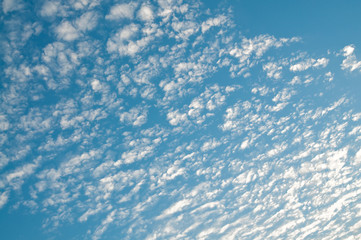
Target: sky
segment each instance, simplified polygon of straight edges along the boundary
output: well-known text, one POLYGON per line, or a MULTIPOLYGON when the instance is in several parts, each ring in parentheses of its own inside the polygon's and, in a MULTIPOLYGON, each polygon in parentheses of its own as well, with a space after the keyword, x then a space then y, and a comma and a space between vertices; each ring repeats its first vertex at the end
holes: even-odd
POLYGON ((30 1, 20 0, 2 0, 0 9, 0 239, 9 239, 231 239, 361 239, 361 99, 361 42, 359 1, 297 1, 225 0, 217 1, 195 0, 113 1, 63 0, 30 1))

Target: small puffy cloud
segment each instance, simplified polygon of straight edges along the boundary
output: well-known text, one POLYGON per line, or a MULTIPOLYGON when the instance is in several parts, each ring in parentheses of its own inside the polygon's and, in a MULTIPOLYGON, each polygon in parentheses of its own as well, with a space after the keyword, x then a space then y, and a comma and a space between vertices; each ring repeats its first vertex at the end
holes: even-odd
POLYGON ((22 1, 16 0, 3 0, 2 5, 3 11, 6 15, 6 13, 21 9, 23 6, 21 2, 22 1))
POLYGON ((328 166, 331 170, 335 170, 338 171, 343 167, 346 162, 346 161, 348 154, 348 149, 347 147, 337 151, 333 151, 328 153, 328 159, 327 157, 328 162, 328 166))
POLYGON ((152 21, 154 17, 153 15, 153 11, 152 10, 149 6, 143 5, 140 9, 137 14, 138 18, 143 21, 152 21))
POLYGON ((317 59, 315 63, 314 63, 312 67, 316 67, 314 68, 320 67, 324 68, 325 67, 328 65, 329 60, 325 58, 319 58, 321 59, 317 59))
POLYGON ((62 13, 61 15, 64 15, 64 11, 63 10, 60 3, 56 1, 46 1, 43 5, 40 11, 40 15, 44 17, 47 17, 56 16, 59 12, 62 13))
POLYGON ((233 106, 235 107, 230 107, 226 109, 226 113, 225 118, 228 119, 234 119, 240 114, 240 110, 242 110, 238 107, 240 106, 233 106))
POLYGON ((6 155, 1 152, 0 153, 0 169, 7 165, 9 161, 9 159, 6 155))
POLYGON ((250 143, 248 139, 247 139, 243 141, 240 147, 242 150, 243 150, 249 147, 250 145, 250 143))
POLYGON ((352 55, 355 49, 353 45, 347 45, 349 46, 345 46, 343 49, 344 54, 342 54, 346 57, 352 55))
POLYGON ((265 86, 262 87, 254 88, 250 91, 254 94, 257 94, 258 93, 262 96, 264 96, 268 94, 270 90, 270 89, 265 86))
POLYGON ((79 30, 83 32, 94 29, 95 28, 97 24, 98 16, 95 12, 87 12, 81 16, 75 21, 75 25, 77 28, 79 30))
POLYGON ((181 200, 176 203, 175 203, 167 209, 163 211, 164 212, 155 219, 162 219, 173 214, 181 211, 186 207, 192 204, 192 201, 188 199, 185 199, 181 200))
POLYGON ((134 16, 134 11, 136 6, 134 3, 131 3, 127 4, 120 4, 113 6, 110 10, 109 14, 104 17, 109 20, 127 19, 132 19, 134 16))
POLYGON ((84 222, 88 220, 89 216, 91 216, 96 214, 100 211, 103 210, 99 207, 95 209, 88 209, 83 215, 78 218, 79 223, 80 222, 84 222))
POLYGON ((23 183, 25 177, 26 177, 32 174, 38 166, 38 165, 33 163, 29 163, 19 167, 12 172, 6 175, 6 179, 8 183, 8 184, 12 185, 15 189, 18 188, 20 188, 23 183))
POLYGON ((334 76, 332 73, 333 72, 329 72, 325 73, 325 75, 326 79, 330 82, 333 80, 334 76))
POLYGON ((147 110, 141 107, 134 107, 127 112, 121 113, 120 116, 120 121, 134 126, 140 126, 146 123, 147 121, 147 114, 148 114, 147 110))
POLYGON ((225 16, 221 15, 222 16, 219 16, 215 18, 211 18, 207 20, 208 21, 202 23, 201 29, 202 33, 206 32, 207 31, 212 27, 217 26, 219 26, 225 22, 226 22, 227 18, 225 16))
POLYGON ((139 32, 139 27, 135 24, 131 24, 121 29, 114 35, 110 38, 108 39, 107 46, 107 50, 109 53, 116 52, 121 56, 133 56, 140 51, 146 46, 148 45, 151 39, 146 37, 136 40, 135 37, 139 32))
POLYGON ((199 99, 197 98, 193 100, 189 106, 189 108, 188 115, 192 117, 194 117, 199 116, 200 112, 204 107, 204 105, 202 99, 199 99))
POLYGON ((171 25, 174 30, 176 33, 175 38, 178 39, 187 39, 192 35, 198 31, 199 27, 197 23, 192 21, 173 21, 171 25))
POLYGON ((179 111, 177 110, 170 112, 167 114, 167 118, 170 124, 176 126, 174 125, 178 125, 182 123, 182 122, 186 122, 188 120, 187 118, 187 114, 185 113, 179 113, 179 111))
POLYGON ((355 155, 353 163, 355 165, 359 165, 361 162, 361 148, 355 155))
POLYGON ((0 209, 7 203, 9 195, 8 192, 4 192, 0 194, 0 209))
POLYGON ((275 102, 285 102, 289 100, 290 100, 291 97, 296 94, 296 92, 287 88, 286 88, 282 90, 272 99, 275 102))
POLYGON ((211 139, 203 144, 201 148, 202 151, 208 151, 213 149, 219 146, 220 144, 221 146, 221 142, 220 142, 213 138, 214 139, 211 139))
POLYGON ((144 146, 142 145, 131 150, 123 153, 121 159, 122 157, 122 159, 115 162, 115 166, 117 166, 121 164, 130 164, 136 161, 138 161, 144 158, 149 156, 153 153, 154 149, 154 146, 150 145, 146 145, 144 146))
POLYGON ((98 15, 94 12, 87 12, 82 15, 73 22, 72 23, 68 21, 63 21, 55 30, 57 37, 66 41, 72 41, 78 39, 81 35, 83 31, 83 33, 85 32, 93 29, 96 27, 98 19, 98 15))
POLYGON ((5 131, 9 129, 10 124, 8 120, 7 120, 5 116, 1 115, 0 116, 0 131, 5 131))
POLYGON ((62 39, 66 41, 72 41, 76 39, 80 36, 78 32, 70 22, 66 21, 64 21, 55 29, 57 30, 55 30, 58 37, 58 38, 62 39))
POLYGON ((255 55, 257 57, 255 58, 260 58, 269 48, 273 47, 277 48, 282 47, 285 43, 296 42, 300 40, 299 38, 295 38, 287 39, 286 38, 276 39, 275 37, 267 35, 261 35, 251 39, 244 38, 242 41, 241 47, 236 47, 232 48, 229 52, 230 55, 235 57, 239 59, 240 62, 243 62, 247 60, 251 55, 255 55))
POLYGON ((274 106, 267 106, 267 109, 272 112, 277 112, 283 110, 288 104, 288 102, 281 102, 276 105, 274 106))
POLYGON ((263 70, 266 71, 267 75, 267 77, 272 78, 278 79, 281 78, 282 68, 282 66, 278 66, 276 63, 270 62, 263 66, 263 70))
POLYGON ((343 56, 346 57, 342 62, 341 67, 344 70, 348 70, 351 72, 357 69, 360 69, 361 67, 361 61, 357 61, 354 51, 355 49, 353 45, 348 45, 343 48, 343 56))
POLYGON ((322 67, 322 68, 326 67, 329 61, 329 60, 325 58, 321 58, 316 60, 311 58, 296 64, 290 66, 290 71, 295 72, 300 71, 304 71, 312 67, 313 68, 318 68, 322 67))
POLYGON ((96 79, 94 79, 91 83, 92 89, 97 92, 98 90, 99 92, 102 88, 100 81, 96 79))

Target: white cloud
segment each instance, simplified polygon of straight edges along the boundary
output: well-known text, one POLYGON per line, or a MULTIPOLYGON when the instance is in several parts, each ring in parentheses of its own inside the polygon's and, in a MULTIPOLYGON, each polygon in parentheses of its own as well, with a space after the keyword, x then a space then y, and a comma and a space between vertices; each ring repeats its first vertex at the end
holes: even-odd
POLYGON ((120 4, 113 6, 110 10, 109 14, 105 16, 106 19, 111 20, 116 20, 125 18, 128 19, 132 19, 134 16, 134 11, 136 6, 137 5, 133 3, 129 3, 127 4, 120 4))
POLYGON ((2 115, 0 115, 0 131, 5 131, 9 129, 10 125, 9 121, 7 120, 6 116, 2 115))
POLYGON ((6 15, 6 13, 21 9, 22 7, 23 9, 23 3, 19 0, 3 0, 2 5, 3 11, 6 15))
POLYGON ((216 140, 214 137, 213 139, 211 139, 203 144, 201 148, 202 151, 208 151, 213 149, 219 146, 220 144, 221 146, 221 142, 216 140))
POLYGON ((329 60, 325 58, 321 58, 316 60, 312 58, 306 60, 290 66, 290 71, 296 72, 297 71, 304 71, 312 67, 313 68, 323 68, 327 66, 329 61, 329 60))
POLYGON ((85 13, 75 20, 75 25, 77 28, 79 30, 83 32, 94 29, 96 27, 98 19, 98 15, 94 12, 87 12, 85 13))
POLYGON ((181 211, 185 208, 191 204, 192 204, 192 201, 188 199, 184 199, 175 203, 167 209, 163 211, 163 213, 156 218, 158 219, 162 219, 167 217, 168 216, 181 211))
POLYGON ((102 88, 102 86, 99 80, 95 79, 91 82, 92 89, 97 92, 98 90, 99 92, 102 88))
POLYGON ((1 169, 8 164, 9 160, 9 159, 6 155, 1 152, 0 153, 0 169, 1 169))
MULTIPOLYGON (((261 239, 271 235, 280 238, 297 239, 314 231, 314 237, 325 236, 331 232, 334 238, 345 239, 345 229, 353 224, 352 219, 361 215, 359 209, 355 207, 360 191, 361 181, 355 164, 361 164, 360 113, 356 113, 349 95, 336 103, 333 92, 339 81, 329 84, 327 80, 333 76, 326 67, 327 59, 314 57, 310 62, 296 49, 289 51, 270 52, 264 57, 267 49, 280 47, 292 41, 264 35, 245 40, 238 45, 239 34, 234 27, 216 16, 212 18, 212 10, 205 11, 196 7, 198 2, 164 0, 151 6, 152 14, 141 13, 144 1, 128 12, 121 10, 109 10, 108 20, 119 20, 118 29, 105 28, 100 30, 108 41, 108 53, 104 53, 104 43, 90 35, 81 41, 73 43, 64 42, 79 39, 88 31, 102 26, 98 22, 100 15, 91 8, 94 1, 83 0, 60 3, 56 2, 43 12, 43 16, 56 16, 46 20, 55 21, 60 16, 74 29, 58 35, 60 42, 47 43, 43 38, 45 49, 34 49, 34 55, 19 55, 25 45, 19 45, 10 37, 24 31, 23 41, 37 41, 38 36, 30 31, 35 25, 26 23, 8 36, 12 44, 5 45, 12 60, 4 61, 7 80, 1 90, 0 139, 0 166, 3 173, 0 178, 0 207, 6 204, 13 207, 29 206, 31 210, 45 212, 44 222, 54 227, 71 222, 77 225, 88 220, 97 225, 88 232, 79 229, 79 234, 89 238, 109 238, 113 232, 105 230, 113 223, 112 230, 124 225, 126 229, 119 229, 119 238, 143 239, 183 239, 192 238, 231 239, 261 239), (252 78, 228 79, 227 70, 234 66, 234 70, 252 73, 252 78), (294 70, 319 68, 318 73, 296 74, 281 71, 297 64, 294 70), (27 165, 32 158, 40 154, 46 160, 38 173, 35 164, 27 165), (68 80, 68 89, 57 92, 63 78, 68 80), (24 193, 19 199, 10 197, 13 191, 20 191, 24 193), (266 79, 262 67, 270 78, 285 78, 277 81, 266 79), (328 97, 319 101, 319 89, 328 97), (40 101, 35 99, 35 95, 41 96, 40 101), (152 22, 140 23, 142 19, 152 22), (306 218, 310 225, 303 224, 306 218), (119 123, 112 121, 118 117, 119 123), (26 184, 21 185, 30 176, 26 184)), ((354 56, 354 47, 348 47, 344 52, 345 58, 354 56)), ((43 35, 55 25, 44 24, 43 35)))
POLYGON ((204 33, 210 29, 210 28, 215 26, 219 26, 225 23, 227 19, 226 16, 225 16, 222 15, 217 17, 208 19, 207 21, 202 23, 201 29, 202 33, 204 33))
POLYGON ((134 162, 142 159, 152 154, 154 147, 153 145, 141 145, 143 146, 136 147, 136 148, 129 151, 125 152, 122 154, 121 159, 114 163, 115 166, 117 166, 121 164, 130 164, 134 162))
POLYGON ((177 39, 187 39, 198 31, 199 27, 196 22, 190 21, 173 21, 171 25, 174 30, 177 33, 173 36, 177 39))
POLYGON ((9 194, 8 192, 4 192, 0 194, 0 210, 8 201, 9 194))
POLYGON ((297 93, 293 90, 286 88, 285 88, 279 92, 272 100, 272 101, 277 102, 285 102, 291 99, 292 96, 296 94, 297 93))
POLYGON ((299 39, 297 38, 285 39, 281 39, 277 40, 275 37, 267 35, 261 35, 251 39, 244 38, 242 41, 241 48, 235 47, 230 50, 230 55, 240 59, 238 61, 242 62, 246 61, 253 53, 257 58, 261 57, 269 48, 273 47, 278 48, 284 45, 285 43, 299 41, 299 39))
POLYGON ((106 230, 107 229, 109 224, 113 222, 115 219, 115 215, 117 211, 115 210, 114 210, 110 212, 105 219, 104 218, 100 226, 97 227, 95 231, 93 236, 92 237, 93 240, 98 240, 106 230))
POLYGON ((342 54, 346 57, 352 55, 354 53, 355 47, 352 45, 347 45, 349 46, 345 46, 343 49, 344 54, 342 54))
POLYGON ((19 189, 23 183, 24 182, 24 178, 32 174, 38 166, 36 163, 28 163, 15 169, 13 172, 6 175, 6 179, 9 185, 10 185, 15 189, 19 189))
POLYGON ((79 168, 81 168, 81 166, 86 164, 86 162, 90 160, 95 158, 100 152, 100 150, 90 150, 90 151, 77 156, 73 157, 69 160, 65 162, 63 162, 60 166, 59 171, 63 176, 66 175, 73 174, 77 172, 79 172, 79 168))
POLYGON ((66 15, 66 13, 62 6, 59 2, 55 1, 46 1, 43 5, 40 11, 40 15, 44 17, 51 17, 59 15, 64 16, 66 15))
POLYGON ((350 71, 352 71, 351 72, 357 69, 361 68, 361 61, 357 61, 356 56, 354 53, 355 47, 352 45, 348 45, 343 48, 343 52, 344 52, 343 56, 346 57, 342 62, 341 67, 344 71, 345 69, 350 71))
POLYGON ((355 155, 354 159, 353 164, 357 165, 361 163, 361 148, 360 151, 359 149, 355 155))
POLYGON ((179 111, 177 110, 173 111, 172 111, 167 114, 167 118, 170 124, 175 126, 183 123, 187 121, 187 114, 185 113, 179 113, 179 111))
POLYGON ((102 210, 102 206, 100 205, 98 208, 94 209, 88 209, 84 214, 80 216, 78 220, 79 222, 83 222, 87 221, 88 217, 96 214, 102 210))
POLYGON ((173 165, 175 166, 171 166, 167 171, 167 172, 162 175, 162 180, 166 180, 167 181, 175 179, 177 176, 184 175, 186 171, 186 169, 184 168, 178 168, 180 167, 173 165))
POLYGON ((80 35, 78 32, 71 23, 67 21, 63 21, 55 30, 57 34, 58 38, 62 39, 66 41, 72 41, 80 37, 80 35))
POLYGON ((137 14, 138 18, 142 20, 143 21, 147 21, 145 22, 152 21, 154 17, 154 15, 152 9, 148 6, 147 5, 143 5, 140 9, 137 14))
POLYGON ((248 139, 247 139, 243 141, 240 147, 242 150, 243 150, 249 147, 250 145, 250 143, 248 139))
POLYGON ((135 107, 126 112, 124 112, 120 114, 120 121, 134 126, 140 126, 146 123, 147 122, 147 118, 148 112, 147 114, 147 109, 142 107, 135 107))
POLYGON ((338 171, 344 166, 346 162, 344 161, 347 159, 348 153, 348 149, 347 147, 340 150, 331 152, 328 153, 328 159, 327 157, 328 163, 328 167, 332 170, 334 170, 338 171))
POLYGON ((134 38, 139 34, 139 29, 138 25, 134 24, 131 24, 121 29, 107 41, 107 50, 109 53, 116 52, 121 56, 133 56, 139 52, 148 45, 153 38, 152 36, 145 36, 142 38, 138 39, 134 38))
POLYGON ((73 41, 77 39, 82 36, 82 33, 84 33, 95 28, 97 24, 98 18, 98 17, 97 13, 93 12, 86 12, 75 20, 73 23, 66 21, 61 22, 59 26, 56 27, 55 31, 57 35, 57 37, 66 41, 73 41))
POLYGON ((279 66, 275 63, 269 62, 263 66, 263 70, 267 72, 267 77, 272 78, 278 79, 281 78, 282 70, 282 66, 279 66))

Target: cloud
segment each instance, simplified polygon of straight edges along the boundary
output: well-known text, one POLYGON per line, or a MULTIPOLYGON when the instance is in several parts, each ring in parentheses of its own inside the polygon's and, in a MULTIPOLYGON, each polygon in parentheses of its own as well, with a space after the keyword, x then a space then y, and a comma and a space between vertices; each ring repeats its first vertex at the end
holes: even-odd
POLYGON ((221 145, 221 142, 220 142, 215 139, 212 139, 208 141, 203 144, 201 148, 202 151, 208 151, 214 149, 220 145, 221 145))
POLYGON ((157 219, 162 219, 167 217, 168 216, 181 211, 188 206, 192 204, 192 201, 189 199, 184 199, 175 203, 171 206, 165 210, 164 210, 162 214, 157 217, 157 219))
POLYGON ((136 4, 132 2, 133 3, 123 4, 118 4, 113 6, 110 10, 109 14, 105 16, 106 19, 111 20, 116 20, 125 18, 126 19, 131 19, 134 17, 134 13, 136 6, 136 4))
POLYGON ((86 12, 72 22, 66 21, 62 21, 55 29, 55 34, 56 32, 58 38, 71 42, 81 37, 84 33, 93 29, 96 27, 98 19, 98 14, 94 12, 86 12))
MULTIPOLYGON (((4 27, 4 79, 0 91, 0 169, 0 207, 9 206, 13 214, 20 209, 35 213, 42 212, 44 227, 56 239, 56 229, 74 226, 75 234, 90 239, 109 239, 116 235, 123 239, 253 239, 270 237, 288 239, 330 237, 344 239, 354 234, 347 229, 357 229, 361 206, 357 204, 361 183, 357 166, 361 163, 361 116, 354 104, 358 94, 345 93, 339 81, 330 82, 333 77, 341 78, 345 73, 328 65, 338 57, 329 53, 327 59, 312 52, 300 53, 300 48, 291 44, 300 38, 278 38, 267 34, 248 36, 233 23, 229 8, 207 9, 207 5, 198 1, 161 0, 150 3, 127 3, 100 6, 98 1, 42 2, 37 9, 27 9, 29 15, 45 17, 33 20, 14 12, 5 17, 16 19, 4 27), (86 220, 90 231, 79 228, 86 220), (104 19, 98 9, 108 11, 104 19)), ((343 50, 344 70, 359 69, 354 46, 350 45, 343 50)))
POLYGON ((150 6, 144 5, 143 5, 138 12, 137 15, 140 20, 148 22, 153 20, 154 16, 153 12, 150 6))
POLYGON ((94 91, 96 91, 96 92, 101 90, 102 88, 102 86, 99 80, 95 79, 91 82, 91 86, 94 91))
POLYGON ((284 39, 279 39, 279 40, 272 36, 266 35, 261 35, 250 39, 244 38, 242 41, 241 48, 235 47, 230 50, 230 55, 240 59, 238 61, 243 62, 247 59, 253 54, 258 58, 262 56, 269 48, 273 47, 278 48, 289 42, 296 42, 300 40, 298 38, 284 39))
POLYGON ((5 15, 6 14, 10 12, 18 10, 23 8, 23 4, 22 1, 18 0, 3 0, 2 4, 2 8, 5 15))
POLYGON ((348 70, 351 72, 360 68, 361 68, 361 61, 357 61, 356 56, 354 53, 355 47, 352 45, 348 45, 343 48, 343 56, 346 58, 342 61, 341 68, 344 70, 348 70))
POLYGON ((77 39, 81 36, 80 35, 76 29, 71 23, 67 21, 63 21, 58 27, 56 27, 55 31, 57 35, 57 37, 66 41, 72 41, 77 39))
POLYGON ((268 63, 263 66, 263 70, 267 72, 267 77, 272 78, 278 79, 281 78, 282 70, 282 66, 278 66, 277 64, 271 62, 269 63, 268 63))
POLYGON ((98 19, 98 15, 94 12, 87 12, 85 13, 75 20, 75 25, 78 30, 84 32, 94 29, 96 27, 98 19))
POLYGON ((0 209, 8 202, 9 194, 8 192, 4 192, 0 194, 0 209))
POLYGON ((40 15, 44 17, 50 17, 57 16, 59 13, 61 16, 65 16, 66 15, 66 11, 64 10, 62 5, 59 2, 55 1, 46 1, 43 5, 40 11, 40 15))
POLYGON ((131 24, 121 29, 112 37, 108 39, 107 44, 107 50, 109 53, 116 52, 121 56, 133 56, 137 53, 144 47, 148 44, 149 39, 147 38, 135 40, 135 36, 137 36, 139 32, 139 27, 135 24, 131 24))
POLYGON ((140 126, 141 126, 147 122, 147 118, 148 112, 147 114, 147 109, 142 107, 135 107, 126 112, 124 112, 120 114, 120 122, 121 122, 135 126, 135 127, 140 126))
POLYGON ((300 71, 304 71, 312 67, 313 68, 322 68, 326 67, 329 61, 329 60, 325 58, 321 58, 316 60, 311 58, 296 64, 290 66, 290 71, 295 72, 300 71))
POLYGON ((0 115, 0 131, 5 131, 9 129, 10 125, 9 121, 5 118, 7 117, 3 115, 0 115))
POLYGON ((227 20, 226 16, 222 15, 219 16, 214 18, 211 18, 206 21, 202 23, 201 29, 202 33, 204 33, 210 29, 212 27, 219 26, 225 23, 227 20))
POLYGON ((172 111, 167 114, 167 118, 170 124, 176 126, 174 125, 178 125, 184 123, 188 120, 187 118, 187 114, 185 113, 181 113, 177 110, 173 110, 175 111, 172 111))

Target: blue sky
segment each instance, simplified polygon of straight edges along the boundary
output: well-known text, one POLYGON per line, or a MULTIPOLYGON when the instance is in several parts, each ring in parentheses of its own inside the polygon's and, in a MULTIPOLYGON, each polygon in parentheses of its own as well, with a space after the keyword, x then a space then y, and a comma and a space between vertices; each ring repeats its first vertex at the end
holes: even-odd
POLYGON ((289 239, 361 239, 361 176, 359 170, 361 162, 361 112, 360 97, 361 55, 359 2, 321 1, 196 1, 174 0, 142 1, 117 1, 57 0, 41 1, 3 0, 1 4, 0 38, 1 44, 0 77, 0 239, 289 239))

